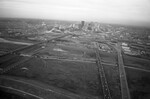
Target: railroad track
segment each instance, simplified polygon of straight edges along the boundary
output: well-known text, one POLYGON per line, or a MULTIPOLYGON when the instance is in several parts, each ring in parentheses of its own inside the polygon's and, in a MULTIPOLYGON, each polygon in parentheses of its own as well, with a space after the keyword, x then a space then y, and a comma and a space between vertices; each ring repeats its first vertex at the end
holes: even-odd
MULTIPOLYGON (((104 95, 104 99, 112 99, 111 94, 110 96, 110 91, 108 86, 107 79, 106 80, 104 69, 101 61, 100 54, 98 48, 95 49, 96 52, 94 53, 96 53, 97 65, 98 70, 100 79, 101 79, 103 92, 104 95)), ((95 46, 98 47, 98 46, 95 42, 95 46)))
POLYGON ((2 61, 0 63, 0 74, 3 74, 11 70, 15 67, 27 61, 32 57, 33 57, 34 54, 40 50, 38 49, 41 49, 42 44, 45 43, 49 43, 50 41, 58 39, 66 36, 70 35, 72 34, 66 34, 64 35, 50 39, 50 40, 37 43, 33 45, 21 48, 11 51, 10 52, 5 54, 1 56, 0 55, 0 59, 2 59, 2 61), (20 56, 20 52, 21 54, 24 50, 26 52, 24 53, 29 53, 31 57, 23 59, 17 62, 10 65, 5 68, 2 68, 6 66, 2 65, 3 64, 5 63, 3 62, 10 62, 8 61, 12 59, 12 58, 19 57, 20 56), (13 56, 14 55, 18 55, 13 57, 9 59, 7 59, 7 56, 9 58, 9 56, 13 56), (4 58, 5 56, 5 60, 4 58), (27 50, 29 51, 26 51, 27 50))

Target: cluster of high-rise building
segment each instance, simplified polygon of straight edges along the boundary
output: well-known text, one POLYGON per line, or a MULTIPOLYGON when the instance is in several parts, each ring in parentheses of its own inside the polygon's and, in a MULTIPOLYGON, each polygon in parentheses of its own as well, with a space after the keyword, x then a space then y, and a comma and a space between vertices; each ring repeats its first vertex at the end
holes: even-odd
POLYGON ((98 23, 90 22, 81 21, 81 23, 72 24, 68 27, 73 28, 79 30, 90 31, 95 32, 99 32, 100 30, 100 25, 98 23))

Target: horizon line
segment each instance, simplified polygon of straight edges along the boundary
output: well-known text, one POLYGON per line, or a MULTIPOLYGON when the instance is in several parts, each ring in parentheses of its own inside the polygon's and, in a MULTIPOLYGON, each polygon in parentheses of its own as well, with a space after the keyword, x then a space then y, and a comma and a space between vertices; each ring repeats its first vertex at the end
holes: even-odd
POLYGON ((134 20, 134 24, 127 23, 123 22, 111 22, 101 21, 103 20, 99 21, 94 21, 88 20, 90 21, 86 20, 81 20, 83 19, 79 20, 73 20, 61 19, 47 18, 40 18, 26 17, 1 17, 0 15, 0 18, 7 19, 18 19, 16 18, 21 19, 31 19, 35 20, 33 19, 38 20, 49 20, 62 21, 67 21, 78 22, 82 21, 89 22, 95 22, 99 23, 104 24, 119 25, 127 26, 138 27, 150 28, 150 23, 146 23, 142 22, 144 23, 141 22, 135 22, 134 20), (141 25, 139 25, 141 23, 143 24, 141 25), (137 26, 137 23, 139 24, 137 26))

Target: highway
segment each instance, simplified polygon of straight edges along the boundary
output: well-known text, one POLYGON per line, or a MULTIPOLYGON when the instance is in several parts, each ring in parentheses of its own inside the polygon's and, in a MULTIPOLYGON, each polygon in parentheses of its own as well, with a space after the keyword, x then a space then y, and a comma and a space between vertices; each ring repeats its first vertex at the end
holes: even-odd
MULTIPOLYGON (((129 90, 126 76, 125 67, 126 67, 128 66, 124 66, 124 65, 122 57, 121 48, 120 43, 116 44, 116 46, 112 46, 112 45, 108 43, 104 43, 106 44, 110 47, 116 52, 117 52, 118 63, 117 64, 119 67, 120 79, 121 89, 122 99, 130 99, 130 94, 129 90)), ((98 62, 102 64, 106 64, 108 63, 102 62, 98 62)), ((114 66, 110 64, 109 66, 114 66)))
POLYGON ((69 35, 73 35, 74 34, 66 33, 68 34, 64 34, 60 36, 52 38, 46 41, 39 42, 33 45, 31 45, 19 48, 15 50, 9 51, 8 53, 4 54, 1 56, 0 57, 0 58, 6 55, 15 54, 19 54, 25 51, 26 53, 30 52, 34 52, 32 51, 39 49, 37 48, 41 48, 41 46, 45 43, 52 42, 50 41, 55 40, 69 35))
POLYGON ((126 74, 124 66, 121 52, 121 47, 119 42, 115 48, 117 52, 118 56, 118 61, 120 76, 121 90, 122 95, 122 99, 130 99, 130 95, 127 81, 126 74))
POLYGON ((11 51, 10 52, 5 54, 1 56, 0 57, 0 74, 2 74, 21 64, 29 60, 30 60, 31 57, 24 57, 19 55, 24 54, 30 54, 30 56, 34 55, 35 53, 41 49, 43 44, 46 43, 50 42, 50 41, 58 39, 66 36, 70 35, 72 34, 66 34, 59 36, 51 39, 47 41, 40 42, 33 45, 27 46, 23 48, 21 48, 11 51))
POLYGON ((53 38, 46 41, 44 41, 37 43, 33 45, 28 46, 14 51, 10 53, 18 53, 25 52, 26 53, 33 52, 33 51, 38 49, 39 47, 39 50, 44 43, 48 43, 52 41, 53 40, 54 40, 65 37, 65 36, 72 35, 70 34, 63 34, 63 35, 56 37, 53 38))

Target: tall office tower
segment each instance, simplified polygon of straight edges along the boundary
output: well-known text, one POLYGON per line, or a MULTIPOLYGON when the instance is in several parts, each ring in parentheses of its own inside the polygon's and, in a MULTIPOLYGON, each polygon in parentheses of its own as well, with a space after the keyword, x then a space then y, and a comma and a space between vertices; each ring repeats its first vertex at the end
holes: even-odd
POLYGON ((81 27, 82 29, 85 23, 85 21, 81 21, 81 27))

